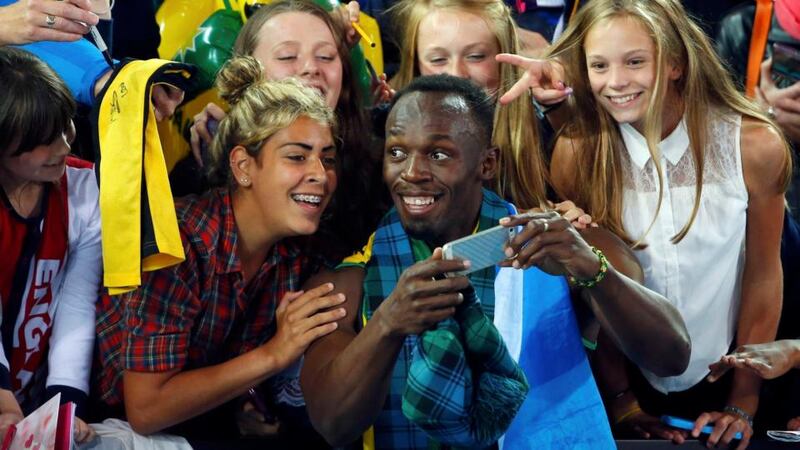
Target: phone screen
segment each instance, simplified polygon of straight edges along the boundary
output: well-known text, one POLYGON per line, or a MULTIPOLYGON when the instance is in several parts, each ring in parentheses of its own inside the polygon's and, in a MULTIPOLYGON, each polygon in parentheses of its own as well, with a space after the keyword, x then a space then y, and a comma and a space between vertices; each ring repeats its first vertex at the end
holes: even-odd
POLYGON ((492 266, 506 259, 505 250, 505 244, 516 235, 516 227, 509 227, 497 226, 448 243, 443 246, 444 259, 462 259, 471 261, 471 268, 455 273, 459 275, 463 275, 492 266))

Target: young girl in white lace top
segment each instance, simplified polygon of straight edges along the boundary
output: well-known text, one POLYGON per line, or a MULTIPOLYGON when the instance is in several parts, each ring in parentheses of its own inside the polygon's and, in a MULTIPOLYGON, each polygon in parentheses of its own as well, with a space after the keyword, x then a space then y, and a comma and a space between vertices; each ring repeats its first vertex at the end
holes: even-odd
MULTIPOLYGON (((752 432, 752 416, 757 409, 760 383, 756 377, 738 370, 723 387, 707 384, 708 365, 727 353, 735 338, 736 346, 774 340, 782 302, 782 270, 779 255, 785 191, 791 171, 791 160, 785 140, 769 118, 738 93, 703 32, 689 18, 678 0, 594 0, 581 9, 550 53, 564 65, 566 78, 574 90, 571 106, 572 119, 558 140, 551 164, 552 181, 559 192, 590 212, 595 220, 632 244, 645 272, 645 285, 667 297, 681 312, 692 339, 692 354, 688 370, 680 376, 663 378, 644 371, 643 391, 634 387, 623 369, 623 360, 601 351, 597 366, 599 383, 609 399, 613 421, 644 437, 657 436, 681 443, 688 435, 660 424, 657 415, 674 413, 695 421, 694 436, 706 423, 715 422, 709 443, 730 442, 736 432, 744 432, 739 448, 746 447, 752 432)), ((536 61, 506 58, 527 68, 528 78, 520 82, 540 88, 536 61)))

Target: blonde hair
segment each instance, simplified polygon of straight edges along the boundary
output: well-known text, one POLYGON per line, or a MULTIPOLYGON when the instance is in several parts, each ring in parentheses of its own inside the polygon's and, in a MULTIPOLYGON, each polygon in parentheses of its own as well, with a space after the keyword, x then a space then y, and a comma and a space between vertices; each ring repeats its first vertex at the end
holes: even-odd
MULTIPOLYGON (((543 207, 546 203, 548 177, 538 124, 529 96, 521 96, 506 106, 496 105, 492 143, 500 149, 499 165, 500 169, 496 175, 494 187, 497 192, 510 199, 521 208, 543 207)), ((402 0, 390 9, 401 34, 401 60, 399 70, 393 81, 394 87, 401 89, 408 85, 412 79, 419 75, 417 50, 419 26, 423 18, 432 11, 438 9, 450 9, 467 12, 483 18, 497 39, 501 53, 518 53, 519 45, 514 23, 509 9, 501 0, 402 0)), ((502 64, 500 68, 500 91, 507 91, 522 75, 521 70, 509 64, 502 64)))
POLYGON ((234 49, 235 56, 252 56, 261 38, 272 39, 260 35, 260 31, 268 21, 284 13, 294 12, 308 14, 323 21, 331 32, 342 64, 341 90, 335 111, 338 124, 337 131, 339 172, 345 176, 340 177, 336 192, 322 219, 318 236, 324 236, 321 247, 338 246, 342 248, 332 259, 339 259, 360 248, 374 230, 388 206, 381 174, 382 148, 365 130, 370 130, 371 124, 368 120, 363 107, 363 97, 357 85, 357 79, 346 42, 343 25, 321 6, 309 0, 277 0, 261 5, 249 18, 237 37, 234 49))
MULTIPOLYGON (((561 37, 550 49, 549 56, 561 60, 574 91, 572 98, 575 119, 566 131, 577 145, 576 158, 576 203, 588 209, 595 221, 602 224, 630 244, 639 245, 647 232, 634 240, 624 229, 622 221, 623 177, 620 152, 625 148, 620 132, 614 119, 595 99, 589 84, 584 45, 587 34, 596 24, 616 18, 632 18, 644 26, 655 44, 656 58, 656 77, 654 90, 644 120, 644 135, 658 175, 659 186, 658 215, 663 195, 663 170, 656 155, 662 133, 663 115, 669 82, 664 75, 665 69, 671 65, 679 67, 683 72, 674 85, 681 98, 691 100, 683 102, 696 179, 695 202, 689 220, 672 239, 673 243, 680 242, 690 229, 699 209, 702 191, 706 144, 708 139, 706 123, 718 107, 726 108, 779 129, 754 103, 738 92, 705 33, 689 17, 678 0, 593 0, 578 11, 561 37)), ((786 190, 791 174, 791 158, 787 144, 785 166, 781 182, 786 190)))
POLYGON ((232 107, 220 124, 211 147, 211 163, 209 178, 218 185, 229 177, 228 152, 237 145, 243 146, 251 156, 257 157, 266 141, 277 132, 289 126, 301 117, 307 117, 321 124, 333 128, 336 122, 334 114, 317 91, 310 89, 297 80, 291 78, 278 81, 265 80, 260 62, 255 57, 233 57, 225 64, 217 75, 216 86, 222 99, 232 107))
POLYGON ((279 0, 266 4, 259 4, 259 8, 250 16, 238 35, 234 45, 233 52, 235 56, 252 56, 259 43, 259 34, 263 26, 271 19, 284 13, 294 12, 308 14, 322 20, 330 30, 334 40, 338 55, 342 63, 342 83, 340 95, 336 108, 339 118, 342 123, 342 133, 350 133, 342 138, 351 145, 361 140, 361 131, 364 126, 365 120, 361 111, 362 100, 350 60, 350 51, 344 38, 344 31, 341 24, 333 18, 331 14, 320 6, 308 0, 279 0), (350 128, 356 129, 350 132, 350 128))

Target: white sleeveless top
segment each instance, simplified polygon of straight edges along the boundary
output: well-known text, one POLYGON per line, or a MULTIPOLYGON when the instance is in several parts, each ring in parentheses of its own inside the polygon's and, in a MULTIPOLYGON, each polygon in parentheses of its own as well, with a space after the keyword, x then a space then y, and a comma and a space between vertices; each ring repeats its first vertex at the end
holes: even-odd
MULTIPOLYGON (((708 374, 708 365, 727 353, 735 333, 741 294, 741 281, 744 264, 745 237, 748 197, 742 171, 740 144, 741 115, 728 114, 709 114, 703 186, 698 213, 687 235, 676 245, 670 241, 686 224, 694 207, 696 185, 695 166, 684 121, 659 145, 660 162, 664 176, 664 187, 661 207, 653 225, 643 241, 648 247, 634 251, 645 272, 645 286, 663 295, 679 310, 686 324, 691 340, 692 348, 689 366, 682 375, 671 377, 659 377, 643 369, 645 376, 654 388, 664 393, 689 389, 708 374)), ((644 137, 628 124, 620 124, 620 130, 628 152, 622 152, 624 179, 623 222, 625 229, 633 239, 640 239, 653 221, 658 201, 658 177, 644 137)))

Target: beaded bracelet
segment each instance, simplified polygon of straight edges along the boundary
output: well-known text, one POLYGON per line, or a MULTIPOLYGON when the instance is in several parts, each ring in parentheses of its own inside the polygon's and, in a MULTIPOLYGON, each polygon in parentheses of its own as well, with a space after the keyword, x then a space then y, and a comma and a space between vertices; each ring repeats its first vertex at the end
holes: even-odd
POLYGON ((591 247, 592 252, 599 258, 600 266, 598 273, 591 279, 580 280, 570 275, 568 280, 573 284, 582 288, 592 288, 594 287, 605 278, 608 270, 608 262, 602 251, 592 245, 591 247))
POLYGON ((737 416, 747 422, 751 429, 753 426, 753 417, 745 411, 738 407, 730 405, 723 407, 723 411, 737 416))

